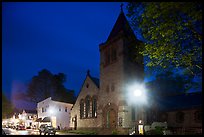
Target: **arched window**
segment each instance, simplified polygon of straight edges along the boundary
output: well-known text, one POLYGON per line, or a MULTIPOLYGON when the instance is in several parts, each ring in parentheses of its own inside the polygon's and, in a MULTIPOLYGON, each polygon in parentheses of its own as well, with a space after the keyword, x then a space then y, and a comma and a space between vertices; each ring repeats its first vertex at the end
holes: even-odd
POLYGON ((182 123, 184 120, 184 113, 182 112, 177 112, 176 115, 176 122, 178 123, 182 123))
POLYGON ((80 104, 80 118, 84 118, 84 101, 85 100, 81 99, 80 104))
POLYGON ((194 112, 194 119, 196 123, 200 123, 202 120, 202 112, 199 110, 198 110, 194 112))
POLYGON ((95 95, 92 100, 92 117, 97 117, 97 99, 95 95))
POLYGON ((86 111, 85 116, 86 118, 89 117, 90 107, 90 96, 86 96, 85 101, 86 106, 85 109, 85 113, 86 111))

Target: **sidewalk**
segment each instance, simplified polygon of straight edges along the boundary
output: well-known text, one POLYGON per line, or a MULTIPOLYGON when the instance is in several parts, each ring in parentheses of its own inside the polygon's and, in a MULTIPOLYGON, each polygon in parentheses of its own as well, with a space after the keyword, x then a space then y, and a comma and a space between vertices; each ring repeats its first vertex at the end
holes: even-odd
POLYGON ((56 135, 81 135, 83 134, 70 133, 66 133, 58 131, 57 130, 56 135))

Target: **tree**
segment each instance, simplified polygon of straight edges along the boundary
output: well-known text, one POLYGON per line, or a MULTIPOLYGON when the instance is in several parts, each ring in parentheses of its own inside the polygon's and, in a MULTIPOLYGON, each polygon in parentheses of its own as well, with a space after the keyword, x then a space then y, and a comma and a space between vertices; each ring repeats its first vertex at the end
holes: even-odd
POLYGON ((176 73, 176 74, 170 71, 162 73, 158 75, 157 75, 155 80, 151 81, 146 83, 146 85, 150 91, 149 92, 156 95, 157 96, 161 95, 162 96, 171 95, 179 93, 183 93, 188 90, 193 86, 191 85, 195 85, 197 84, 192 81, 188 79, 190 78, 184 78, 183 76, 176 73))
POLYGON ((142 33, 143 39, 145 43, 144 49, 139 52, 146 57, 145 63, 147 67, 152 68, 156 68, 156 71, 168 69, 183 69, 186 74, 196 76, 201 76, 202 72, 202 9, 202 3, 194 2, 136 2, 132 3, 128 3, 127 7, 128 11, 127 15, 130 19, 131 25, 134 30, 138 30, 142 33))
POLYGON ((44 99, 49 97, 55 93, 53 93, 54 91, 52 81, 53 81, 52 79, 53 75, 48 70, 44 69, 38 73, 38 76, 34 76, 31 81, 28 85, 27 93, 27 97, 31 100, 30 101, 38 103, 37 102, 44 100, 44 99))
POLYGON ((32 102, 37 103, 49 97, 53 97, 51 98, 58 101, 70 102, 68 103, 74 103, 75 99, 74 95, 74 91, 67 90, 64 86, 63 84, 66 80, 66 75, 62 73, 57 73, 59 74, 54 75, 49 71, 45 69, 44 69, 40 71, 37 76, 33 76, 32 80, 31 81, 28 85, 27 92, 26 92, 23 97, 22 93, 20 94, 19 95, 19 99, 25 99, 32 102))
POLYGON ((13 112, 14 107, 13 106, 11 102, 7 99, 3 92, 2 93, 2 120, 4 118, 8 118, 10 115, 11 117, 11 115, 13 112))

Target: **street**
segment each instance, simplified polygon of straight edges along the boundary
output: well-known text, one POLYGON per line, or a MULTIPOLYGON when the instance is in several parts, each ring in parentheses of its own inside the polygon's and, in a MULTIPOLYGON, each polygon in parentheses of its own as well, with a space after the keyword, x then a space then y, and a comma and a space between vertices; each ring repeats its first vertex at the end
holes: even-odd
MULTIPOLYGON (((39 135, 39 131, 37 130, 28 129, 26 130, 17 130, 9 128, 3 128, 4 132, 5 130, 6 135, 39 135)), ((78 134, 68 133, 64 133, 62 134, 58 132, 56 132, 56 135, 76 135, 78 134)))
POLYGON ((9 128, 3 128, 4 132, 5 130, 6 135, 39 135, 39 132, 36 130, 29 129, 25 130, 17 130, 9 128))

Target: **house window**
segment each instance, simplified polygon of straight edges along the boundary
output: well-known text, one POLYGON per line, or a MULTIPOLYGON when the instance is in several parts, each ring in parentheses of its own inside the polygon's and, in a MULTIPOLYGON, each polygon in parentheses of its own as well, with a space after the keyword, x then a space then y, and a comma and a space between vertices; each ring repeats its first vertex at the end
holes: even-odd
POLYGON ((84 116, 84 102, 83 98, 80 102, 80 118, 83 118, 84 116))
POLYGON ((184 120, 184 113, 182 112, 177 112, 176 115, 176 122, 178 123, 182 123, 184 120))
POLYGON ((194 119, 196 123, 200 123, 202 120, 202 112, 199 110, 198 110, 194 112, 194 119))
POLYGON ((87 89, 89 86, 88 82, 86 85, 87 89))
POLYGON ((65 112, 67 112, 67 107, 65 107, 65 112))
POLYGON ((59 107, 59 111, 61 111, 61 107, 59 107))
POLYGON ((42 113, 45 112, 44 108, 42 106, 42 113))
POLYGON ((97 117, 97 101, 96 96, 94 96, 92 102, 92 117, 97 117))
POLYGON ((85 109, 85 117, 87 118, 89 116, 90 108, 90 96, 87 96, 85 99, 86 106, 85 109))

